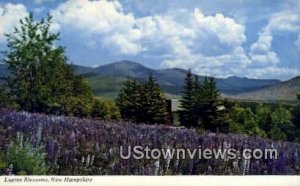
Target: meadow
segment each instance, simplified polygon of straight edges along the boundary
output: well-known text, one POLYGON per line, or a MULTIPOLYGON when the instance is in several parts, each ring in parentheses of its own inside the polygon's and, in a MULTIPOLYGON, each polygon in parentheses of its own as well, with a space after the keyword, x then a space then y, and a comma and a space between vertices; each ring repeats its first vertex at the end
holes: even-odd
MULTIPOLYGON (((68 117, 12 111, 5 109, 0 110, 1 147, 4 151, 8 151, 13 145, 17 145, 21 150, 25 145, 30 145, 32 149, 39 149, 44 164, 45 172, 40 174, 61 175, 295 175, 300 174, 300 144, 287 142, 277 142, 267 139, 256 137, 249 137, 245 135, 231 134, 218 134, 205 132, 200 133, 194 129, 187 129, 183 127, 175 127, 163 125, 156 125, 136 124, 120 121, 106 121, 91 119, 87 119, 72 117, 68 117), (244 159, 229 160, 223 159, 212 159, 208 160, 204 159, 157 159, 145 159, 137 160, 133 158, 125 159, 120 158, 120 146, 138 146, 157 148, 198 148, 200 145, 203 149, 208 148, 218 148, 222 149, 227 148, 233 148, 241 151, 246 148, 252 149, 259 148, 277 148, 279 155, 278 159, 261 159, 257 160, 253 159, 248 160, 244 159)), ((22 158, 18 158, 14 163, 13 172, 23 171, 21 167, 22 158)), ((31 170, 27 170, 26 174, 32 174, 31 170)), ((8 170, 2 169, 2 173, 8 170)))

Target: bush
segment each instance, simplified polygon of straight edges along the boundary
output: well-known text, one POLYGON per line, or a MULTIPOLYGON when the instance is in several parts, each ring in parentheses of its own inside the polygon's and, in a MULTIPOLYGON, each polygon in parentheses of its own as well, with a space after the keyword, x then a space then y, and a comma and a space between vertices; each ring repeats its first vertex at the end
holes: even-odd
POLYGON ((96 97, 93 101, 92 109, 91 114, 92 117, 107 120, 115 120, 120 119, 120 112, 118 108, 115 103, 115 102, 108 100, 101 99, 97 98, 96 97))
POLYGON ((23 144, 25 145, 20 145, 12 144, 9 146, 8 151, 6 155, 6 163, 10 165, 11 163, 13 166, 13 171, 18 175, 45 175, 46 173, 45 156, 42 151, 42 148, 34 148, 28 143, 23 144))

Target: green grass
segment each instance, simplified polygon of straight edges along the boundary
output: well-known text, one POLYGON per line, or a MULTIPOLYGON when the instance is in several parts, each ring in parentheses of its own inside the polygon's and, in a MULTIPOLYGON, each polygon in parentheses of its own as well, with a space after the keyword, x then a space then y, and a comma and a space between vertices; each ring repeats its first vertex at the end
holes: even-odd
POLYGON ((104 98, 113 99, 117 97, 118 93, 122 87, 124 82, 126 81, 126 78, 120 77, 104 76, 100 75, 98 76, 92 76, 87 78, 87 79, 89 83, 92 88, 93 92, 95 96, 104 97, 104 98))

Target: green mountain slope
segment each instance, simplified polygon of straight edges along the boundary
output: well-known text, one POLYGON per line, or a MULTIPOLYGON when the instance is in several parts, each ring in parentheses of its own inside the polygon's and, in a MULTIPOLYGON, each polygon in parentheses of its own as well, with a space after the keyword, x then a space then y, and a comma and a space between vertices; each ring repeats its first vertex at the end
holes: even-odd
MULTIPOLYGON (((91 86, 95 95, 98 96, 102 96, 110 98, 115 98, 121 88, 124 81, 128 78, 135 78, 141 81, 145 81, 151 72, 152 74, 161 86, 163 91, 170 97, 179 97, 184 81, 185 76, 187 72, 186 70, 176 68, 172 69, 151 69, 140 64, 135 62, 129 61, 120 61, 118 62, 112 63, 105 65, 93 68, 94 67, 89 67, 77 65, 72 65, 76 68, 76 73, 83 75, 87 79, 91 86)), ((222 93, 230 96, 239 95, 246 92, 250 92, 262 89, 278 84, 281 81, 277 80, 259 79, 254 79, 235 77, 231 77, 227 78, 217 78, 216 81, 218 87, 222 93)), ((6 67, 2 64, 0 64, 0 75, 7 74, 6 67)), ((199 76, 200 81, 204 76, 199 76)))
MULTIPOLYGON (((183 84, 185 76, 187 72, 186 70, 174 68, 175 69, 160 69, 156 70, 148 68, 138 63, 133 62, 129 61, 121 61, 113 63, 94 68, 77 66, 77 72, 84 75, 90 83, 94 91, 95 95, 102 96, 111 97, 115 97, 121 88, 123 83, 128 77, 137 79, 141 81, 145 81, 150 73, 155 77, 165 93, 171 97, 179 97, 183 84)), ((216 78, 217 84, 222 93, 232 94, 236 94, 248 91, 261 89, 275 84, 281 82, 278 80, 273 80, 253 79, 234 77, 230 77, 223 79, 216 78)), ((199 76, 200 81, 204 76, 199 76)))
POLYGON ((232 96, 228 96, 227 94, 227 97, 235 99, 252 100, 263 100, 276 101, 281 100, 292 101, 296 101, 297 97, 296 98, 296 93, 300 88, 300 76, 299 76, 290 80, 282 82, 273 86, 258 90, 254 91, 247 92, 239 94, 232 96))

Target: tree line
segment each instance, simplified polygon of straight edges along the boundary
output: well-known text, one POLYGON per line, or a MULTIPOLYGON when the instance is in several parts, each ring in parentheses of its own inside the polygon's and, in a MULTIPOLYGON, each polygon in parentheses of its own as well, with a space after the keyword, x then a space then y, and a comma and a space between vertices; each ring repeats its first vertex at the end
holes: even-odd
MULTIPOLYGON (((299 104, 295 107, 291 107, 281 104, 274 106, 261 103, 257 104, 253 107, 244 106, 239 103, 226 100, 221 98, 219 91, 216 86, 215 78, 207 77, 200 81, 198 77, 193 75, 189 69, 186 75, 182 92, 182 98, 179 103, 181 108, 178 112, 179 116, 180 125, 189 128, 194 128, 200 131, 208 131, 220 133, 235 133, 244 134, 277 140, 300 142, 300 94, 298 94, 299 104)), ((172 113, 167 112, 166 105, 167 101, 155 79, 150 75, 147 82, 139 82, 136 80, 129 79, 125 82, 117 100, 117 104, 120 109, 122 119, 137 123, 160 124, 166 124, 172 113)))

